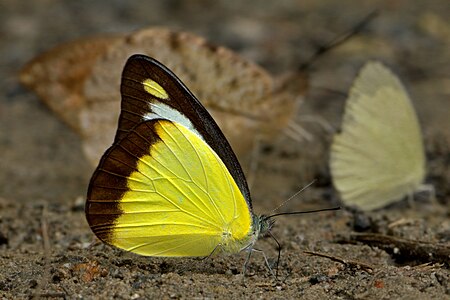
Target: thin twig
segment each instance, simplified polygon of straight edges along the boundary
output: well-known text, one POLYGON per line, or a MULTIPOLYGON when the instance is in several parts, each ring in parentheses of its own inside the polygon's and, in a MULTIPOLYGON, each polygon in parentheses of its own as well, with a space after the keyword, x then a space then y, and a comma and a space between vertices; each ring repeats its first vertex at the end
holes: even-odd
POLYGON ((305 253, 311 255, 327 258, 333 261, 341 263, 347 267, 349 267, 355 269, 362 269, 366 271, 367 272, 371 273, 374 269, 371 265, 357 261, 353 260, 349 260, 345 259, 335 256, 323 253, 311 251, 302 251, 305 253))
POLYGON ((427 242, 423 241, 412 240, 379 234, 362 233, 355 233, 350 235, 350 240, 347 242, 359 242, 380 248, 403 260, 417 260, 423 262, 436 262, 449 264, 450 260, 450 246, 445 244, 427 242))
POLYGON ((353 26, 350 30, 338 36, 330 42, 324 45, 320 46, 310 58, 308 61, 299 66, 299 72, 306 70, 320 57, 325 53, 349 40, 349 39, 362 31, 367 25, 369 23, 379 14, 377 10, 371 12, 367 15, 360 21, 353 26))

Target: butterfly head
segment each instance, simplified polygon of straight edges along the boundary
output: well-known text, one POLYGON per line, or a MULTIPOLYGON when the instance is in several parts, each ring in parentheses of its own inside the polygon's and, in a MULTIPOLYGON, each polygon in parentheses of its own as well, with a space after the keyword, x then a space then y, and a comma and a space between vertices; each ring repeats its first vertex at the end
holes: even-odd
POLYGON ((260 238, 268 235, 273 226, 275 222, 270 216, 262 215, 254 215, 253 218, 253 222, 254 226, 253 233, 257 238, 260 238))

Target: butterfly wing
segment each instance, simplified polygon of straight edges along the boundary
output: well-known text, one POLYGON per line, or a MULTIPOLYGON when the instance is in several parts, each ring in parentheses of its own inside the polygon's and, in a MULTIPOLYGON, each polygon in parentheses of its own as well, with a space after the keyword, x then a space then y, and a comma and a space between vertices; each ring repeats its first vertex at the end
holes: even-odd
POLYGON ((160 118, 178 122, 197 133, 218 155, 227 167, 247 202, 248 206, 252 208, 248 186, 242 169, 229 143, 211 116, 197 99, 175 75, 158 61, 143 55, 135 55, 129 58, 123 72, 121 85, 122 103, 119 125, 115 140, 119 140, 130 130, 142 121, 160 118), (163 92, 168 91, 166 95, 158 94, 158 89, 163 92))
POLYGON ((20 72, 19 78, 21 83, 31 90, 35 92, 50 109, 56 113, 64 122, 79 133, 83 130, 80 124, 79 115, 82 108, 86 103, 83 93, 83 85, 89 76, 96 61, 106 52, 108 47, 123 38, 121 35, 109 35, 100 37, 79 39, 59 46, 35 58, 27 64, 20 72))
POLYGON ((88 192, 86 211, 88 222, 95 234, 102 240, 117 247, 143 255, 156 256, 207 256, 219 245, 227 252, 238 252, 249 240, 252 223, 250 207, 225 161, 232 165, 238 163, 224 137, 208 113, 175 76, 157 62, 144 56, 133 56, 128 61, 123 72, 122 87, 122 109, 115 143, 104 155, 91 180, 88 192), (230 151, 220 157, 220 151, 230 151))
POLYGON ((344 203, 357 206, 365 210, 369 210, 382 207, 414 192, 423 181, 425 174, 425 159, 421 132, 418 120, 411 102, 405 89, 397 77, 380 63, 370 62, 364 67, 352 86, 346 106, 342 124, 341 132, 334 137, 330 157, 330 167, 334 185, 339 192, 344 203))
POLYGON ((157 119, 142 122, 108 150, 94 174, 89 189, 87 211, 88 221, 92 229, 101 240, 123 249, 147 256, 206 256, 212 253, 216 246, 223 243, 225 232, 237 241, 244 241, 248 237, 251 226, 251 216, 245 200, 227 169, 215 152, 197 135, 181 124, 166 120, 157 119))

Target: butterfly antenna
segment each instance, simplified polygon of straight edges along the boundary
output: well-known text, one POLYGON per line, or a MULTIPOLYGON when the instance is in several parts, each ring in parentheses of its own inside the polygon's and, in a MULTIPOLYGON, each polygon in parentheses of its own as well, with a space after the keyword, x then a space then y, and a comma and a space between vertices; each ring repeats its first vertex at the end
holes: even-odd
POLYGON ((272 234, 270 231, 268 233, 271 238, 276 242, 278 250, 278 254, 276 266, 276 271, 275 278, 278 279, 278 274, 279 264, 281 256, 281 249, 282 249, 281 245, 278 241, 272 234))
POLYGON ((378 10, 374 10, 367 15, 360 21, 353 26, 350 30, 340 35, 335 38, 330 42, 324 45, 319 46, 319 47, 311 57, 305 63, 301 64, 297 71, 301 72, 306 70, 321 56, 332 49, 342 44, 348 40, 362 31, 366 26, 369 23, 378 15, 378 10))
POLYGON ((339 206, 336 207, 319 209, 315 210, 304 211, 288 212, 279 213, 267 216, 267 219, 271 219, 271 218, 283 215, 293 215, 304 214, 321 212, 328 211, 332 211, 339 210, 342 208, 339 206))
MULTIPOLYGON (((274 217, 284 215, 294 215, 319 212, 339 210, 341 208, 339 207, 335 207, 333 208, 329 208, 314 210, 307 211, 289 212, 275 214, 265 217, 268 220, 274 217)), ((276 265, 276 269, 275 278, 278 279, 279 261, 280 263, 281 256, 281 252, 282 248, 280 243, 279 242, 269 230, 267 233, 276 243, 277 245, 278 253, 276 265)), ((248 260, 250 256, 250 254, 246 262, 246 264, 248 260)), ((268 266, 270 270, 270 266, 268 265, 268 266)))
POLYGON ((296 197, 299 194, 316 182, 316 179, 314 179, 314 180, 304 187, 298 191, 293 195, 286 200, 281 203, 281 204, 271 211, 271 213, 275 212, 276 211, 283 206, 289 201, 296 197))

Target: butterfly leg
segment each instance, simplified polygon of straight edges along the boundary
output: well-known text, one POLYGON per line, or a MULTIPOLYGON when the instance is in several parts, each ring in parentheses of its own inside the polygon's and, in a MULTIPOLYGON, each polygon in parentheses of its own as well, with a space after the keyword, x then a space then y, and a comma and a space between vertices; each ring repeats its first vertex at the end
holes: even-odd
POLYGON ((433 185, 431 184, 421 184, 415 192, 417 193, 424 192, 425 192, 429 195, 426 195, 426 200, 427 200, 436 205, 437 204, 439 204, 436 197, 436 191, 433 185))
MULTIPOLYGON (((211 252, 210 254, 204 257, 198 258, 196 258, 197 261, 206 262, 207 259, 211 258, 214 254, 215 253, 216 253, 218 249, 222 248, 222 245, 220 244, 218 244, 211 252)), ((184 269, 183 271, 185 271, 184 269)))
POLYGON ((208 259, 212 257, 213 255, 217 250, 217 249, 222 248, 222 245, 220 244, 218 244, 208 256, 201 258, 202 261, 208 259))
POLYGON ((257 249, 254 248, 250 251, 258 252, 262 254, 264 258, 266 264, 272 276, 276 277, 271 266, 270 265, 266 255, 265 255, 264 251, 257 249))
POLYGON ((248 253, 245 261, 243 267, 242 274, 245 279, 245 274, 247 266, 250 260, 253 249, 247 249, 248 253))

